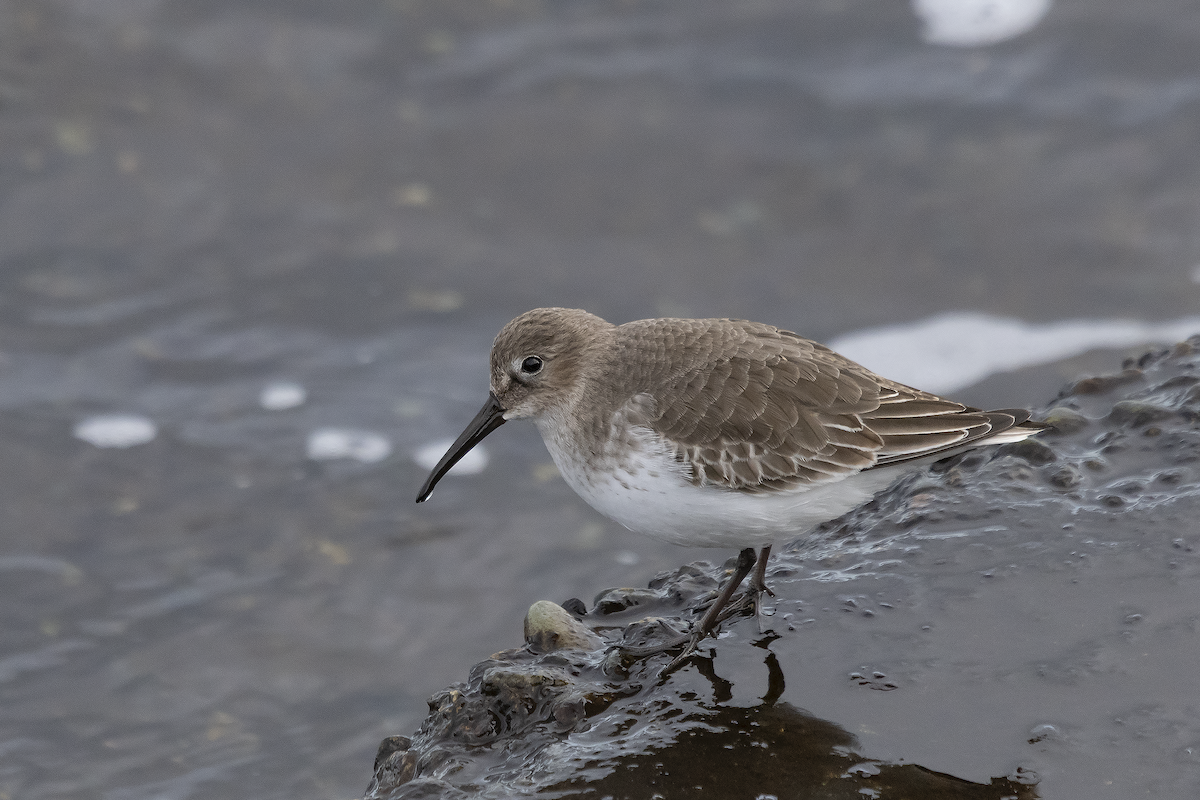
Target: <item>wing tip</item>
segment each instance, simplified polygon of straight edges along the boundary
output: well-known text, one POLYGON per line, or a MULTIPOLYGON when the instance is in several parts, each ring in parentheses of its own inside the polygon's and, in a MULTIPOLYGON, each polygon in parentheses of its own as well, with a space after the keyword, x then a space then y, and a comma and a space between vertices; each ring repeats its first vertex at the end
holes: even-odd
POLYGON ((990 411, 968 409, 965 413, 974 415, 987 421, 989 429, 940 446, 922 450, 897 453, 879 458, 876 463, 876 467, 890 466, 902 463, 940 459, 978 447, 992 446, 1019 442, 1036 435, 1051 427, 1045 423, 1032 420, 1030 411, 1025 409, 1005 409, 990 411))

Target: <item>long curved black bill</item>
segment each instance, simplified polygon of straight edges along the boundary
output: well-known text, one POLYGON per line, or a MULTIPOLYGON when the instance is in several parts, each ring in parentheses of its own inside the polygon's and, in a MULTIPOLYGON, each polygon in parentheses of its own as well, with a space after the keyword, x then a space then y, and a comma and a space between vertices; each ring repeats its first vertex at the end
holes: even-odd
POLYGON ((428 498, 439 481, 461 458, 490 433, 506 421, 503 415, 504 410, 493 393, 489 392, 488 400, 483 407, 442 457, 422 486, 416 500, 419 504, 428 498))

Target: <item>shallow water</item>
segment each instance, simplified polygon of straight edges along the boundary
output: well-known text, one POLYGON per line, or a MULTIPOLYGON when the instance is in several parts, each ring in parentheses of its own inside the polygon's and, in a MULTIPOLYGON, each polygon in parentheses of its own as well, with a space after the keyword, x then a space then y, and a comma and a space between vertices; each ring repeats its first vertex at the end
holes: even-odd
MULTIPOLYGON (((523 612, 535 599, 589 598, 609 586, 638 585, 681 562, 730 554, 678 550, 633 536, 593 514, 559 481, 532 427, 508 426, 487 442, 491 464, 479 474, 446 480, 428 505, 411 503, 424 474, 412 454, 457 432, 483 400, 487 346, 503 321, 536 305, 584 306, 615 321, 665 314, 750 317, 824 340, 962 310, 1035 324, 1125 319, 1156 326, 1196 314, 1200 169, 1194 147, 1200 104, 1196 14, 1189 2, 1054 4, 1030 30, 988 47, 950 47, 925 41, 921 18, 906 4, 421 2, 327 4, 32 0, 0 6, 0 669, 0 798, 356 797, 366 784, 380 738, 416 729, 428 698, 485 656, 520 642, 523 612), (287 383, 302 388, 301 402, 264 400, 264 392, 287 383)), ((987 378, 959 394, 971 403, 1039 405, 1077 374, 1112 369, 1123 353, 1076 352, 1065 359, 987 378)), ((803 667, 810 680, 842 680, 846 659, 803 667)), ((1137 587, 1137 564, 1115 562, 1111 580, 1137 587)), ((931 641, 930 659, 950 659, 959 636, 931 641)), ((964 777, 976 767, 950 757, 933 767, 964 777)), ((943 704, 947 720, 970 702, 966 692, 943 704)), ((900 707, 894 724, 931 732, 900 707)), ((821 717, 846 722, 858 712, 842 706, 821 717)), ((948 609, 933 607, 929 615, 954 632, 948 609)), ((872 742, 872 758, 908 757, 872 742)), ((1174 724, 1148 711, 1144 726, 1174 724)))

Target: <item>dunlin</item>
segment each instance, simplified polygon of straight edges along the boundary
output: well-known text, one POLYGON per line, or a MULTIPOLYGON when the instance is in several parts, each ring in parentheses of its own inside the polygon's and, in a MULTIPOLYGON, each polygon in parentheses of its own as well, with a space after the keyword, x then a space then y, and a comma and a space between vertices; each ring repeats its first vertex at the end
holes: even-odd
POLYGON ((737 569, 691 633, 658 647, 635 650, 636 657, 684 645, 674 667, 719 623, 735 591, 753 567, 749 599, 768 591, 764 573, 772 544, 798 535, 863 503, 904 473, 971 447, 1019 441, 1042 429, 1021 410, 983 411, 889 380, 815 342, 770 325, 731 319, 646 319, 617 326, 583 310, 542 307, 519 316, 501 329, 491 349, 489 399, 428 476, 416 500, 425 501, 441 477, 470 449, 507 420, 532 418, 565 481, 592 507, 631 530, 683 545, 742 547, 737 569))

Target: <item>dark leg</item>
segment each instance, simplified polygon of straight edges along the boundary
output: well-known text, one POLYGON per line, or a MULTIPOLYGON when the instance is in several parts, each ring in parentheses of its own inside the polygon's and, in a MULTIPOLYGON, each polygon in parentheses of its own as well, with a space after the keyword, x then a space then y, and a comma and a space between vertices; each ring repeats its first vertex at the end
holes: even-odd
POLYGON ((771 545, 762 546, 756 561, 755 567, 748 586, 747 592, 740 597, 726 609, 726 616, 730 616, 743 610, 752 604, 755 608, 756 616, 762 631, 761 599, 763 594, 774 598, 775 594, 766 584, 765 579, 766 568, 770 555, 771 545))
POLYGON ((694 652, 700 641, 708 635, 720 621, 722 612, 729 603, 730 599, 750 572, 755 563, 755 555, 752 548, 745 548, 739 554, 735 572, 726 583, 718 597, 708 609, 698 625, 694 629, 682 652, 665 667, 664 673, 668 673, 676 669, 694 652))
POLYGON ((750 583, 749 588, 756 602, 759 594, 764 593, 771 597, 775 597, 775 593, 766 585, 765 579, 766 569, 772 546, 767 545, 761 548, 750 583))
POLYGON ((724 586, 717 599, 709 607, 699 623, 697 630, 692 633, 693 648, 698 641, 708 634, 718 623, 720 615, 755 563, 753 549, 747 548, 740 552, 737 564, 734 573, 724 586))
POLYGON ((766 545, 761 550, 745 596, 748 600, 753 602, 755 609, 755 616, 760 632, 770 631, 769 623, 764 626, 764 616, 762 599, 764 595, 774 598, 775 594, 765 582, 766 569, 771 551, 771 545, 766 545))
POLYGON ((699 642, 719 623, 721 613, 728 605, 730 599, 750 572, 755 563, 755 555, 752 548, 746 548, 740 552, 734 573, 722 588, 718 596, 708 608, 699 623, 693 626, 692 633, 682 635, 660 644, 641 647, 621 647, 623 653, 634 658, 643 658, 684 645, 684 651, 672 661, 666 671, 673 670, 694 651, 699 642))

